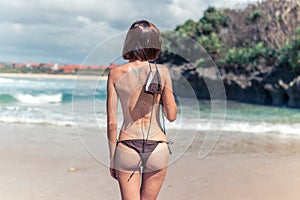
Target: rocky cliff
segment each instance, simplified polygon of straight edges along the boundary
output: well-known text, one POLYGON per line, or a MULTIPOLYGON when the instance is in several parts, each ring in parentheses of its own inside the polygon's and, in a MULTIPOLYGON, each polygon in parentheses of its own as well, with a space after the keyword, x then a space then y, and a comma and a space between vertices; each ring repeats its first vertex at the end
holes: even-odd
MULTIPOLYGON (((181 66, 173 67, 176 71, 180 72, 183 76, 190 84, 194 90, 198 99, 211 99, 211 91, 214 89, 209 89, 207 86, 211 87, 216 82, 222 81, 224 85, 227 100, 233 100, 243 102, 279 106, 285 106, 295 108, 300 108, 300 76, 293 76, 290 71, 285 71, 284 68, 276 69, 270 69, 263 72, 253 73, 249 76, 243 74, 239 75, 231 73, 225 73, 224 70, 216 71, 216 68, 197 69, 192 64, 186 64, 181 66)), ((184 89, 177 85, 175 77, 173 83, 173 85, 175 92, 183 93, 184 89)), ((223 91, 214 91, 218 93, 223 91)))

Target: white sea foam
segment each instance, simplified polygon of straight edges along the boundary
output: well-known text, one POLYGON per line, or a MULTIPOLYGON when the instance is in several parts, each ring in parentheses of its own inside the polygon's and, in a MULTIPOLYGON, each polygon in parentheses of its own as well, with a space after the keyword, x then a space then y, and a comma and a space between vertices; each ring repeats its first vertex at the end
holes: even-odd
POLYGON ((43 107, 32 107, 31 105, 27 106, 21 105, 17 105, 13 106, 0 106, 0 122, 7 123, 21 123, 38 124, 59 125, 74 125, 72 113, 71 113, 65 109, 60 112, 54 110, 48 107, 49 106, 43 107))
POLYGON ((300 125, 299 123, 295 124, 275 123, 263 122, 252 122, 228 121, 230 122, 225 122, 224 126, 222 130, 227 131, 235 131, 239 132, 263 134, 264 133, 272 133, 287 134, 300 135, 300 125))
POLYGON ((7 123, 17 123, 15 124, 22 123, 36 124, 47 125, 51 125, 68 126, 73 126, 74 124, 74 122, 72 121, 54 120, 44 119, 35 119, 24 117, 19 117, 7 116, 3 116, 5 117, 0 117, 0 122, 7 123))
POLYGON ((235 121, 224 121, 223 126, 220 126, 220 120, 215 122, 212 120, 207 119, 203 119, 199 120, 191 119, 189 123, 176 123, 176 121, 172 123, 167 122, 166 125, 167 128, 176 129, 182 129, 193 130, 197 129, 199 131, 216 131, 237 132, 250 133, 261 134, 274 133, 288 135, 300 135, 300 123, 291 124, 289 123, 279 123, 261 122, 257 122, 235 121))
POLYGON ((45 94, 36 95, 26 94, 16 94, 15 97, 19 102, 26 103, 35 104, 52 103, 58 103, 62 102, 62 93, 59 93, 51 95, 45 94))
POLYGON ((4 78, 0 78, 0 83, 12 83, 16 81, 14 79, 4 78))

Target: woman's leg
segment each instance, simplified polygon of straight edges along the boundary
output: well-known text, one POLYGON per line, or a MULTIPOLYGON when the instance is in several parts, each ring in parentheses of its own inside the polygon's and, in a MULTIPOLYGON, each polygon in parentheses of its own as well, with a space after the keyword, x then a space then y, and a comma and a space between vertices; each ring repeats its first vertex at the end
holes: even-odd
POLYGON ((167 172, 167 167, 164 168, 156 171, 143 173, 142 183, 141 192, 141 200, 155 200, 157 197, 164 180, 167 172))
POLYGON ((128 182, 128 176, 129 178, 132 172, 117 171, 118 180, 121 193, 122 200, 140 200, 140 175, 139 173, 135 173, 128 182))
POLYGON ((132 149, 121 143, 119 143, 116 150, 115 159, 115 165, 117 177, 118 180, 121 193, 122 200, 140 200, 140 176, 139 169, 140 157, 136 151, 132 149), (134 173, 133 175, 130 179, 130 177, 133 171, 134 173))
POLYGON ((164 180, 167 172, 167 167, 168 163, 169 153, 168 147, 166 143, 160 143, 151 154, 146 163, 146 168, 145 166, 144 172, 142 176, 141 193, 141 200, 155 200, 157 197, 164 180))

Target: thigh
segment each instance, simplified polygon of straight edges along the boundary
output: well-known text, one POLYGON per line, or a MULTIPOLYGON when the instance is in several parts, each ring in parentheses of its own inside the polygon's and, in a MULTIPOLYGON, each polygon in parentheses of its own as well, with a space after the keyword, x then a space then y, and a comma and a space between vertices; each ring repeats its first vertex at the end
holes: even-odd
POLYGON ((121 193, 122 200, 140 200, 140 175, 139 173, 135 173, 128 181, 128 177, 132 174, 130 172, 118 171, 117 169, 117 177, 121 193))
POLYGON ((153 200, 157 199, 158 194, 164 181, 167 171, 167 167, 161 169, 156 171, 148 172, 143 173, 142 179, 141 192, 141 200, 153 200))
POLYGON ((140 200, 140 176, 139 167, 140 157, 135 150, 132 149, 121 143, 119 143, 116 149, 115 158, 115 167, 118 181, 121 193, 122 200, 140 200), (133 171, 135 173, 132 175, 133 171))
POLYGON ((169 153, 168 147, 166 143, 160 143, 151 154, 148 159, 146 163, 146 165, 143 171, 141 189, 141 199, 154 200, 157 198, 158 194, 163 183, 167 172, 167 167, 168 163, 169 153))

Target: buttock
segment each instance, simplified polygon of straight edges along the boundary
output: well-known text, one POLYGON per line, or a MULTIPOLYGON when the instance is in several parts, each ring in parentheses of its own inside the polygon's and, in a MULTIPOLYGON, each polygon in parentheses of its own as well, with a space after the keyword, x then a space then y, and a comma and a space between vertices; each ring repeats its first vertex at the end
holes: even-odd
POLYGON ((143 166, 143 172, 147 172, 154 171, 161 169, 167 166, 169 157, 168 143, 164 142, 159 142, 154 149, 150 146, 154 144, 148 143, 150 144, 145 143, 144 152, 140 151, 139 144, 138 142, 136 146, 135 145, 136 142, 132 142, 126 143, 119 142, 116 147, 115 158, 115 169, 126 172, 131 172, 138 173, 141 166, 143 166), (152 150, 154 151, 149 151, 152 150))

